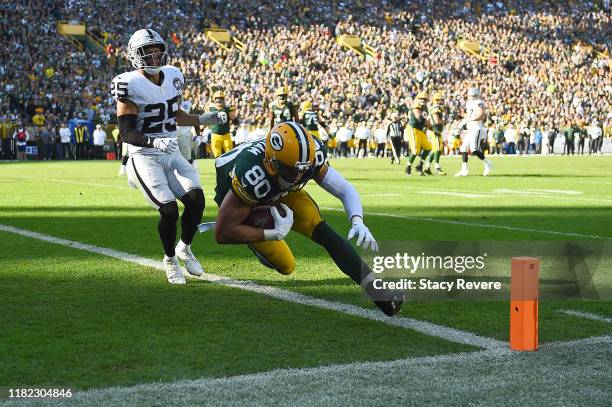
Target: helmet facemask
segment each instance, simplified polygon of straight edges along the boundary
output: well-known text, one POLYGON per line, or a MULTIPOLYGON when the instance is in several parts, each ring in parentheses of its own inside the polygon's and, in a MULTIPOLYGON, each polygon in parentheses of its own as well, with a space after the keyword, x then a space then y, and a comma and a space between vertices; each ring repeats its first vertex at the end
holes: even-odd
POLYGON ((135 49, 131 49, 128 56, 134 67, 138 69, 143 69, 147 73, 151 75, 159 74, 162 66, 166 65, 167 61, 167 53, 165 43, 152 43, 139 47, 135 49), (151 51, 152 48, 156 48, 158 50, 151 51))
POLYGON ((282 190, 301 189, 312 177, 314 173, 314 168, 311 162, 298 162, 293 166, 286 165, 279 162, 279 160, 274 157, 270 160, 270 166, 277 176, 277 181, 279 186, 282 190))

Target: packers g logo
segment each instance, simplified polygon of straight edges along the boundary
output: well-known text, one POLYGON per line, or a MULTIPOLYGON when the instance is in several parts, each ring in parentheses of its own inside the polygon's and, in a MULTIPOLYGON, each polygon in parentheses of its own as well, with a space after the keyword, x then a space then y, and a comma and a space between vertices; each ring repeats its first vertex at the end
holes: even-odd
POLYGON ((282 150, 283 146, 283 142, 282 137, 277 133, 275 132, 271 134, 270 140, 270 144, 273 149, 277 151, 278 151, 282 150))

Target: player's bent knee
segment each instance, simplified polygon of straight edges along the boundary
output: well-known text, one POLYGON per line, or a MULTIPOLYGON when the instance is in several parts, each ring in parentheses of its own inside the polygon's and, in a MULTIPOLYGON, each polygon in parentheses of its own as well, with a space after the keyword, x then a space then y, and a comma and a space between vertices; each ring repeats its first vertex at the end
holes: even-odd
POLYGON ((277 264, 275 265, 275 269, 280 273, 284 275, 288 275, 292 274, 295 269, 295 267, 296 263, 294 258, 293 257, 289 259, 287 259, 281 264, 277 264))
POLYGON ((203 213, 205 206, 205 199, 202 188, 197 188, 192 190, 191 190, 184 195, 181 200, 185 206, 191 210, 202 211, 203 213))
POLYGON ((160 214, 163 219, 172 222, 177 222, 179 217, 179 210, 176 201, 172 201, 161 206, 158 210, 160 214))

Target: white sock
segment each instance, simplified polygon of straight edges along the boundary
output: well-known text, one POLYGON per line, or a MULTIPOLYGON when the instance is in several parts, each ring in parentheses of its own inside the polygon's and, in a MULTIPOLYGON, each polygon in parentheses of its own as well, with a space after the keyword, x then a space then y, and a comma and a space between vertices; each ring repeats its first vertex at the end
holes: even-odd
POLYGON ((490 166, 492 164, 490 160, 485 158, 485 159, 484 161, 486 165, 490 166))
POLYGON ((441 168, 439 163, 435 163, 435 165, 434 163, 435 169, 439 170, 441 168))
POLYGON ((461 169, 463 170, 461 171, 468 171, 468 166, 466 162, 463 162, 462 165, 461 169))

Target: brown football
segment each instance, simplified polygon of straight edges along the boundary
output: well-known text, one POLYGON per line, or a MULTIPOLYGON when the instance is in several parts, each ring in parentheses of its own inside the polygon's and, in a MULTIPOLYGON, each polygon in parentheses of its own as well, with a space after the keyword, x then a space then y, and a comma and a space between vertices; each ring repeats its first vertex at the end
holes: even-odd
MULTIPOLYGON (((259 228, 268 229, 274 229, 274 220, 271 213, 271 206, 267 205, 259 205, 252 208, 250 213, 248 217, 244 220, 243 224, 259 228)), ((279 205, 275 205, 281 216, 285 216, 285 210, 279 205)))

